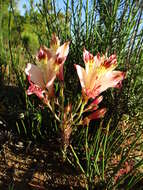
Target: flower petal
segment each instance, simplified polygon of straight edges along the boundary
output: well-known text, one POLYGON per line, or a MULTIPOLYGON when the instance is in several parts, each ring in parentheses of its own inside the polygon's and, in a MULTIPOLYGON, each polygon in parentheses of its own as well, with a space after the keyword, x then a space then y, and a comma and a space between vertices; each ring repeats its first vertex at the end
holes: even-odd
POLYGON ((107 88, 111 87, 115 87, 119 84, 117 83, 121 83, 121 82, 125 77, 125 72, 117 71, 113 71, 111 72, 107 72, 105 76, 104 76, 106 80, 106 82, 103 82, 103 86, 105 86, 107 88))
POLYGON ((108 69, 112 70, 116 68, 117 64, 117 59, 115 54, 112 55, 107 59, 104 61, 103 66, 107 69, 108 69))
POLYGON ((95 57, 85 49, 84 48, 83 54, 83 58, 85 65, 85 70, 79 66, 76 66, 77 71, 81 84, 83 94, 84 98, 88 99, 89 98, 96 98, 101 93, 107 89, 112 87, 116 87, 117 88, 121 87, 121 83, 122 81, 125 77, 125 73, 123 72, 117 71, 113 71, 117 65, 117 59, 115 54, 111 55, 108 59, 105 55, 100 56, 98 53, 95 57))
POLYGON ((39 69, 36 65, 28 63, 26 68, 25 71, 26 75, 29 76, 30 76, 30 80, 36 85, 40 88, 43 89, 45 88, 45 82, 44 84, 43 74, 40 68, 39 69))
POLYGON ((54 74, 53 77, 49 80, 48 80, 46 84, 46 88, 48 88, 53 85, 54 81, 56 77, 54 74))
POLYGON ((49 60, 48 60, 46 65, 44 64, 42 68, 42 71, 45 84, 45 85, 48 90, 50 86, 52 86, 56 77, 57 71, 55 68, 54 61, 55 63, 55 59, 53 57, 49 60))
POLYGON ((101 63, 102 63, 104 59, 103 55, 102 58, 98 52, 97 56, 94 56, 95 67, 100 67, 101 63))
POLYGON ((36 57, 38 60, 39 61, 43 60, 43 58, 46 62, 46 60, 51 58, 53 54, 51 50, 45 46, 41 46, 39 51, 36 57))
POLYGON ((84 90, 85 87, 86 75, 85 69, 80 66, 75 64, 76 65, 74 65, 77 71, 78 76, 81 84, 81 86, 84 90))
POLYGON ((52 84, 48 86, 48 95, 49 99, 50 97, 54 97, 55 96, 54 89, 54 83, 50 83, 52 84))
POLYGON ((119 87, 117 86, 121 85, 121 83, 125 76, 125 73, 120 71, 110 71, 112 72, 108 72, 103 75, 99 80, 95 81, 95 84, 93 90, 89 91, 89 96, 91 97, 92 95, 92 98, 97 96, 101 93, 109 88, 114 87, 119 87))
POLYGON ((85 63, 86 64, 87 64, 91 61, 92 61, 94 57, 93 56, 93 55, 84 48, 83 55, 83 59, 85 63))
POLYGON ((90 53, 84 48, 83 55, 83 61, 84 59, 86 73, 89 74, 89 72, 93 72, 95 63, 94 60, 94 58, 92 54, 90 53))
POLYGON ((44 96, 45 91, 43 90, 38 86, 31 82, 30 76, 28 76, 28 78, 30 85, 27 91, 27 95, 35 94, 36 95, 41 99, 45 97, 44 96))
POLYGON ((64 59, 63 60, 60 64, 64 63, 64 61, 65 61, 67 56, 69 52, 69 43, 71 42, 67 42, 65 43, 57 49, 56 54, 57 56, 58 54, 58 58, 64 59))

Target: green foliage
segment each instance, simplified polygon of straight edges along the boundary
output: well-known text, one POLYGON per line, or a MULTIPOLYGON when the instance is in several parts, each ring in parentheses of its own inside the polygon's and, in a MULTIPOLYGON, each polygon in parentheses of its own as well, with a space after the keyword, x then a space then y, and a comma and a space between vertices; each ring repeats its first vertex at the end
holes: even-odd
POLYGON ((141 169, 143 162, 142 156, 138 154, 134 155, 136 151, 141 150, 141 138, 142 133, 139 127, 135 129, 131 121, 131 127, 129 121, 126 122, 126 129, 122 128, 122 123, 115 128, 117 129, 110 129, 111 125, 111 121, 104 128, 101 121, 100 127, 95 130, 91 132, 88 125, 82 132, 83 134, 82 143, 82 156, 81 153, 81 147, 75 147, 76 151, 74 149, 72 145, 70 145, 71 151, 74 156, 74 160, 68 160, 76 167, 78 167, 81 172, 85 175, 86 179, 86 189, 94 189, 99 188, 99 183, 101 189, 120 189, 123 187, 129 189, 133 188, 134 185, 143 178, 143 174, 138 170, 141 169))
MULTIPOLYGON (((124 0, 104 0, 100 1, 96 0, 70 0, 63 1, 64 6, 61 11, 56 5, 57 1, 48 1, 42 0, 34 4, 34 1, 30 1, 30 8, 25 8, 25 15, 22 17, 16 7, 16 1, 0 0, 0 24, 1 28, 0 33, 0 82, 3 81, 4 76, 7 76, 7 84, 17 85, 22 93, 22 110, 17 110, 19 116, 15 119, 14 124, 19 134, 35 139, 49 138, 52 136, 57 137, 57 122, 53 122, 53 117, 47 109, 39 106, 41 103, 34 97, 27 97, 25 92, 28 87, 24 71, 25 66, 28 62, 35 63, 35 54, 41 44, 48 46, 52 33, 57 33, 62 42, 70 40, 70 51, 64 67, 65 82, 64 83, 65 103, 72 102, 75 108, 78 103, 81 89, 77 75, 75 71, 74 64, 78 64, 83 65, 82 53, 84 47, 95 55, 97 53, 110 55, 116 52, 118 63, 118 67, 127 73, 126 78, 121 89, 109 90, 104 94, 104 100, 103 105, 108 108, 108 112, 102 124, 93 122, 89 128, 78 129, 73 136, 74 140, 71 146, 72 155, 69 159, 79 167, 81 171, 86 177, 88 184, 87 188, 95 184, 95 176, 102 185, 110 189, 116 188, 121 188, 123 183, 127 189, 131 189, 142 177, 141 172, 136 173, 143 162, 141 158, 133 158, 134 164, 133 175, 124 175, 120 177, 117 183, 113 183, 115 176, 129 159, 129 153, 137 147, 141 148, 138 143, 140 139, 140 130, 142 133, 143 117, 143 78, 143 23, 143 8, 142 1, 124 0), (130 120, 131 128, 127 128, 125 136, 117 126, 124 114, 129 117, 123 119, 123 121, 130 120), (121 159, 113 168, 109 165, 115 154, 120 155, 121 159), (123 150, 122 146, 126 140, 132 135, 130 134, 136 134, 130 145, 123 150), (16 82, 11 82, 11 76, 16 76, 16 82), (84 153, 81 154, 82 147, 84 147, 84 153), (93 129, 95 125, 100 128, 93 129), (8 74, 6 69, 9 68, 8 74)), ((13 186, 9 188, 13 189, 13 186)))
POLYGON ((22 34, 22 39, 24 46, 28 48, 30 52, 34 53, 37 52, 38 47, 39 49, 39 44, 37 35, 35 34, 30 33, 32 32, 24 31, 22 34))

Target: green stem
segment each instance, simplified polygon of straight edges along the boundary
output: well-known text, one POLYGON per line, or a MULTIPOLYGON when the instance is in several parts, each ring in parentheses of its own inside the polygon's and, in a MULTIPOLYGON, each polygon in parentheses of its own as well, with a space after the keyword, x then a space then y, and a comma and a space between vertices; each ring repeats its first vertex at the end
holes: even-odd
POLYGON ((80 118, 81 117, 85 106, 87 102, 86 101, 82 103, 84 104, 81 105, 80 111, 78 116, 73 123, 73 125, 76 124, 76 123, 80 118))
POLYGON ((87 168, 87 179, 89 176, 89 163, 90 165, 89 160, 88 146, 88 126, 86 126, 86 130, 85 139, 85 144, 86 154, 87 168))
POLYGON ((76 162, 79 167, 81 170, 84 175, 85 173, 85 172, 79 161, 79 159, 77 155, 72 146, 71 144, 70 147, 74 156, 75 156, 76 162))
POLYGON ((83 101, 83 98, 81 97, 78 105, 77 106, 77 107, 74 112, 73 116, 74 118, 77 114, 77 110, 78 111, 83 101))
POLYGON ((60 122, 62 121, 60 119, 53 110, 52 107, 49 102, 46 104, 50 110, 53 114, 56 120, 60 122))
POLYGON ((86 0, 86 6, 85 15, 86 29, 86 41, 88 37, 88 29, 89 31, 88 24, 88 13, 89 15, 88 10, 88 2, 89 4, 88 0, 86 0))

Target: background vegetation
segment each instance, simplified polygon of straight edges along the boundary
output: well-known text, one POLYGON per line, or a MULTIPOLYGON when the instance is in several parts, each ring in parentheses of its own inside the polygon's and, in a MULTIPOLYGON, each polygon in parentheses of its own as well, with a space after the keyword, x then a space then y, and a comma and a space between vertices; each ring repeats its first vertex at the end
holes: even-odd
MULTIPOLYGON (((78 77, 75 71, 74 64, 78 64, 83 65, 82 53, 84 47, 95 55, 99 52, 108 54, 117 53, 118 69, 126 72, 127 76, 121 89, 109 90, 104 93, 104 99, 102 105, 107 107, 108 111, 102 123, 102 130, 100 126, 100 121, 92 122, 88 132, 84 128, 73 134, 71 150, 69 150, 69 158, 75 167, 79 167, 83 173, 86 173, 87 180, 90 188, 92 189, 95 175, 99 177, 97 181, 105 187, 110 187, 109 189, 122 187, 122 182, 129 176, 127 175, 117 183, 115 185, 112 180, 107 181, 110 177, 114 178, 117 173, 125 162, 132 159, 128 156, 131 150, 136 151, 138 150, 142 152, 142 143, 141 139, 143 130, 143 76, 143 4, 141 0, 100 0, 70 0, 62 1, 63 9, 58 8, 56 0, 39 0, 36 4, 33 0, 29 0, 29 7, 24 6, 25 14, 21 15, 18 9, 18 1, 14 0, 0 0, 0 81, 0 112, 1 128, 6 125, 9 130, 14 130, 16 134, 36 142, 45 142, 46 139, 58 137, 57 126, 52 117, 47 109, 40 106, 40 102, 35 96, 27 97, 26 92, 28 85, 24 71, 25 67, 28 62, 35 63, 35 56, 40 46, 43 45, 49 46, 52 33, 56 33, 63 42, 70 40, 70 51, 66 62, 64 66, 65 84, 65 91, 66 101, 72 101, 72 104, 76 104, 81 90, 78 77), (115 160, 115 156, 120 155, 120 159, 113 172, 110 176, 108 161, 115 160), (81 157, 77 158, 78 153, 81 152, 81 148, 85 142, 90 151, 85 150, 81 157), (94 162, 89 162, 93 156, 95 156, 94 162), (105 130, 110 123, 110 131, 105 130), (129 139, 132 142, 125 148, 129 139), (100 151, 106 155, 103 162, 103 155, 100 151), (73 147, 78 150, 75 154, 73 147), (94 170, 93 172, 91 166, 95 166, 94 170), (84 136, 87 141, 82 141, 84 136), (85 163, 83 158, 86 158, 87 162, 85 163), (84 165, 80 164, 80 158, 84 165), (103 163, 97 163, 101 159, 103 163), (100 133, 103 129, 105 133, 100 133), (104 163, 106 167, 101 167, 104 163), (107 173, 103 170, 107 169, 107 173), (70 157, 71 152, 73 156, 70 157), (96 139, 95 143, 93 139, 96 139)), ((130 189, 136 183, 142 179, 142 172, 137 172, 135 180, 134 174, 130 179, 127 184, 126 189, 130 189)), ((142 165, 143 158, 132 153, 135 157, 133 160, 135 162, 134 169, 142 165)), ((58 87, 56 82, 55 86, 58 94, 58 87)))

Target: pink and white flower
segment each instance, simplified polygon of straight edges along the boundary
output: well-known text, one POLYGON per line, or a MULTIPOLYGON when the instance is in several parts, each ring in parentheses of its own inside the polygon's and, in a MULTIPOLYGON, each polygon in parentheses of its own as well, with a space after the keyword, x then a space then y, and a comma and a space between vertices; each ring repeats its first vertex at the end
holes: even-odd
POLYGON ((56 59, 55 60, 54 65, 52 65, 53 68, 56 72, 57 77, 62 81, 64 80, 63 71, 63 65, 66 59, 69 52, 69 43, 71 42, 66 42, 62 45, 60 47, 60 41, 58 37, 54 34, 53 33, 52 38, 50 44, 50 48, 45 47, 47 46, 42 46, 40 49, 40 50, 37 55, 37 59, 40 61, 44 61, 44 64, 48 64, 46 63, 52 58, 56 59))
POLYGON ((84 50, 83 54, 83 58, 85 65, 85 69, 79 65, 75 65, 75 67, 77 71, 78 77, 79 77, 82 89, 83 96, 88 99, 91 98, 95 98, 101 93, 109 88, 113 87, 117 87, 121 86, 121 83, 125 76, 125 73, 120 71, 114 71, 114 70, 117 66, 117 61, 115 53, 108 58, 103 55, 104 56, 100 56, 98 53, 97 56, 94 56, 85 49, 84 50))
POLYGON ((69 51, 69 42, 64 43, 61 47, 60 44, 60 42, 57 36, 53 34, 50 46, 50 48, 44 47, 46 46, 41 47, 39 53, 38 51, 37 59, 41 62, 37 65, 33 65, 35 64, 28 63, 26 68, 25 71, 25 72, 28 77, 28 81, 29 79, 30 86, 27 92, 28 95, 35 94, 40 98, 44 98, 45 97, 45 93, 48 97, 50 97, 54 96, 54 81, 57 76, 60 80, 63 80, 63 65, 65 61, 69 51))

